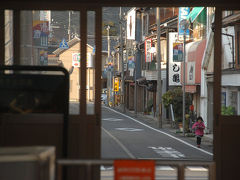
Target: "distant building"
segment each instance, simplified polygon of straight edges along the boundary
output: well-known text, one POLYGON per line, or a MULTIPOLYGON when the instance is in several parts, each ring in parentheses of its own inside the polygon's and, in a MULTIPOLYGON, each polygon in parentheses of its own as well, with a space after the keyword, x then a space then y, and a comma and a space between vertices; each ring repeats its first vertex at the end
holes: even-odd
MULTIPOLYGON (((69 71, 70 76, 69 83, 70 81, 69 94, 70 101, 79 101, 80 99, 79 88, 80 90, 80 78, 79 80, 80 74, 80 39, 76 37, 75 37, 67 43, 69 48, 67 49, 63 49, 59 48, 57 49, 52 53, 56 55, 56 57, 51 57, 49 58, 49 62, 58 63, 55 65, 61 65, 69 71), (57 57, 58 59, 55 58, 57 57)), ((94 48, 88 44, 87 45, 87 69, 86 74, 87 72, 86 79, 87 77, 86 87, 87 95, 86 93, 87 101, 94 101, 95 74, 94 51, 93 53, 94 48)), ((107 54, 108 53, 103 53, 103 55, 102 59, 106 58, 107 54)), ((103 70, 103 66, 102 66, 102 72, 103 70)))

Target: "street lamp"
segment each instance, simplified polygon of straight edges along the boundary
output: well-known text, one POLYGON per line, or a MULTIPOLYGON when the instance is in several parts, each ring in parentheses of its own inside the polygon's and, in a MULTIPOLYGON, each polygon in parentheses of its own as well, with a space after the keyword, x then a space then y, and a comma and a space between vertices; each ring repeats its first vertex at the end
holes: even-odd
POLYGON ((183 136, 185 136, 185 55, 186 57, 185 48, 186 34, 186 30, 187 30, 189 26, 189 22, 185 19, 182 19, 184 20, 181 20, 180 24, 180 28, 184 31, 184 35, 183 48, 183 110, 182 108, 183 114, 183 136))

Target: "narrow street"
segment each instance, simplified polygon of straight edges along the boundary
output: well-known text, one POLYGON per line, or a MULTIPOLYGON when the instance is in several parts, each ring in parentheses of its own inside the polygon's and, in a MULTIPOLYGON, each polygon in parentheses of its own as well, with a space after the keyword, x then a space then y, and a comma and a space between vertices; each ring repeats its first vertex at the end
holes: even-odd
MULTIPOLYGON (((126 113, 124 114, 119 111, 115 110, 104 105, 102 105, 102 135, 101 155, 102 159, 117 159, 121 158, 136 159, 154 159, 158 160, 162 159, 166 160, 212 160, 212 146, 209 146, 202 144, 201 148, 196 148, 195 138, 183 137, 178 135, 172 132, 168 129, 161 129, 157 128, 146 122, 147 120, 140 116, 134 117, 134 114, 130 115, 126 113)), ((70 110, 70 114, 79 114, 79 103, 71 102, 69 110, 70 110)), ((92 115, 94 106, 93 104, 87 104, 87 113, 92 115)))
POLYGON ((184 138, 180 138, 170 133, 163 129, 157 129, 145 124, 137 119, 139 117, 134 118, 105 106, 102 106, 102 159, 109 158, 113 159, 120 158, 147 159, 181 159, 204 160, 212 160, 212 153, 210 148, 197 148, 193 142, 185 141, 184 138))
MULTIPOLYGON (((105 106, 102 106, 102 159, 143 159, 166 160, 212 160, 212 155, 211 148, 207 147, 197 148, 192 140, 190 141, 186 138, 181 138, 176 136, 167 130, 154 128, 142 122, 141 121, 140 117, 132 117, 105 106)), ((200 166, 196 167, 187 166, 185 172, 185 179, 190 180, 208 180, 208 169, 200 166)), ((169 166, 156 166, 156 180, 162 180, 164 179, 173 180, 177 179, 177 172, 176 168, 169 166)), ((113 179, 113 167, 107 167, 101 166, 101 180, 106 180, 113 179)))

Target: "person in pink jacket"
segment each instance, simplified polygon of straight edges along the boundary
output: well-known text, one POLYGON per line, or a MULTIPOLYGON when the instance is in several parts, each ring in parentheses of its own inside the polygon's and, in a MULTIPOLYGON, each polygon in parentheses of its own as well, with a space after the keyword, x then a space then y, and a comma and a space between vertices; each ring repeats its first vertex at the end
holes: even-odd
POLYGON ((197 145, 200 149, 201 141, 202 136, 203 138, 205 126, 203 120, 201 116, 200 115, 197 119, 197 122, 194 123, 192 127, 192 128, 195 132, 195 134, 197 138, 197 145))

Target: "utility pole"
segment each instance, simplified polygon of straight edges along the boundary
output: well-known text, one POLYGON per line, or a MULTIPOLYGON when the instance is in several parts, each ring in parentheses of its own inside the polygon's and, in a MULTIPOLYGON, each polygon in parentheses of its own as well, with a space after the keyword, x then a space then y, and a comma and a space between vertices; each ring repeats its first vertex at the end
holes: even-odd
POLYGON ((133 43, 134 48, 133 46, 134 52, 134 59, 135 63, 134 76, 134 82, 135 80, 134 87, 134 104, 135 116, 137 116, 137 50, 136 45, 137 47, 137 43, 135 40, 133 43))
POLYGON ((122 10, 120 6, 119 18, 120 20, 120 50, 121 66, 121 78, 122 82, 121 83, 121 99, 123 110, 124 113, 126 111, 125 106, 125 86, 124 71, 124 65, 123 50, 123 29, 122 31, 123 25, 123 23, 122 10))
POLYGON ((113 87, 112 85, 113 89, 113 105, 115 108, 115 52, 113 51, 110 53, 112 54, 112 58, 113 72, 113 77, 112 79, 113 83, 113 87))
POLYGON ((111 87, 112 81, 112 77, 111 79, 112 71, 110 65, 109 67, 110 63, 110 38, 109 33, 110 27, 109 24, 106 28, 107 32, 108 48, 108 64, 107 79, 107 91, 108 89, 107 93, 108 92, 107 94, 108 106, 111 99, 110 98, 112 93, 111 89, 112 85, 111 87))
POLYGON ((141 52, 139 50, 139 44, 138 44, 141 40, 141 35, 142 37, 141 30, 141 12, 138 8, 138 10, 136 10, 136 16, 135 33, 136 31, 135 35, 134 48, 135 72, 135 89, 134 96, 135 112, 136 116, 137 114, 138 108, 138 104, 141 104, 141 99, 137 99, 139 98, 138 93, 139 93, 138 89, 137 80, 140 76, 141 78, 141 52))
POLYGON ((183 55, 183 136, 185 136, 185 48, 186 34, 186 29, 184 29, 184 34, 183 49, 184 47, 183 52, 184 52, 183 55))
POLYGON ((182 114, 183 121, 182 119, 183 123, 183 136, 185 136, 185 61, 186 51, 185 53, 186 49, 185 51, 186 37, 186 30, 187 30, 189 25, 187 20, 186 19, 182 19, 184 20, 181 20, 180 25, 181 29, 184 30, 184 34, 183 38, 184 36, 183 47, 183 107, 182 111, 183 115, 182 114))
POLYGON ((157 31, 157 42, 156 55, 158 68, 157 69, 157 101, 157 112, 158 122, 159 128, 162 128, 162 92, 161 75, 161 52, 160 39, 161 35, 160 22, 160 9, 158 6, 156 9, 156 13, 157 31))

